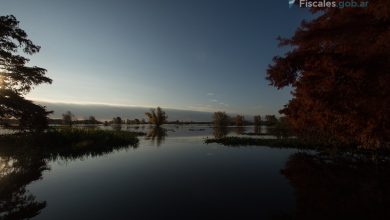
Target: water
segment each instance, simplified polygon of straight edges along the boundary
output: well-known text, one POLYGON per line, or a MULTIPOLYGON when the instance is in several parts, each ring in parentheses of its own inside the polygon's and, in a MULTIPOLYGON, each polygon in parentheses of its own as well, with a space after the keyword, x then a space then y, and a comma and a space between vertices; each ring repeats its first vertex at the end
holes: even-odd
MULTIPOLYGON (((334 158, 314 152, 307 152, 290 149, 278 149, 266 147, 228 147, 216 144, 204 144, 204 138, 212 136, 213 131, 209 126, 168 126, 164 137, 146 127, 121 127, 129 130, 146 131, 149 136, 141 137, 139 147, 126 147, 115 149, 111 152, 97 156, 86 155, 54 157, 50 159, 19 154, 14 158, 5 152, 1 153, 2 171, 0 182, 4 188, 0 189, 0 195, 7 195, 12 191, 13 202, 7 202, 20 210, 9 208, 6 203, 0 204, 3 210, 13 210, 16 214, 9 219, 22 219, 36 215, 33 219, 222 219, 230 218, 241 219, 325 219, 344 216, 388 217, 389 191, 388 185, 390 178, 388 166, 374 165, 370 162, 363 163, 358 158, 352 159, 341 157, 334 158), (19 163, 11 164, 16 157, 19 163), (8 194, 1 191, 7 190, 8 194)), ((234 134, 237 130, 230 128, 227 133, 234 134)))

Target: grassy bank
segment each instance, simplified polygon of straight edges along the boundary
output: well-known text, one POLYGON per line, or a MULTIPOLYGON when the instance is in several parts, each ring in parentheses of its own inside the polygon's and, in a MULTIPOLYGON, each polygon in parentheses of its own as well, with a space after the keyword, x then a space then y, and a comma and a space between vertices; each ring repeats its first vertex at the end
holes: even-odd
POLYGON ((118 131, 80 128, 59 128, 51 129, 46 132, 37 134, 31 133, 20 133, 8 135, 0 135, 0 157, 18 158, 18 160, 24 160, 27 158, 32 161, 49 160, 55 160, 60 158, 65 160, 99 156, 107 154, 117 150, 136 148, 138 147, 139 140, 137 136, 144 135, 146 134, 140 132, 118 131))
MULTIPOLYGON (((225 137, 221 138, 207 138, 205 141, 206 144, 215 143, 221 144, 227 146, 267 146, 271 147, 288 148, 305 148, 305 149, 309 147, 302 143, 297 139, 269 139, 261 138, 241 137, 225 137)), ((311 148, 315 149, 314 147, 311 148)))
POLYGON ((57 147, 86 147, 91 146, 95 147, 108 146, 114 146, 135 145, 139 142, 137 136, 142 135, 142 133, 137 133, 125 131, 115 131, 92 129, 68 128, 62 128, 60 129, 52 129, 42 133, 21 133, 5 135, 0 135, 0 146, 35 146, 56 148, 57 147))
POLYGON ((256 138, 246 137, 225 137, 221 138, 207 138, 205 141, 206 144, 215 143, 221 144, 225 146, 237 147, 244 146, 263 146, 275 148, 287 148, 307 150, 317 150, 317 151, 354 153, 371 155, 372 154, 390 155, 390 149, 386 148, 378 148, 374 149, 360 148, 357 146, 341 146, 328 145, 324 143, 313 143, 301 140, 297 138, 275 139, 256 138))

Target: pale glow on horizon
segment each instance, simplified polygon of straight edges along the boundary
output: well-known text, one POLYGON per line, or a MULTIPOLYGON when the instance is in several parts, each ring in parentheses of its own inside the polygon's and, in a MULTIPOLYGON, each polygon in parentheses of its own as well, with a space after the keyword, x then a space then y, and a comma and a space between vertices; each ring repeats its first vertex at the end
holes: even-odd
POLYGON ((120 104, 115 103, 97 102, 93 102, 75 101, 70 101, 56 100, 44 99, 40 99, 28 97, 26 97, 26 99, 37 102, 55 103, 62 104, 67 104, 86 105, 104 105, 108 106, 127 107, 150 107, 148 106, 138 105, 120 104))
MULTIPOLYGON (((157 106, 140 105, 120 104, 116 103, 96 102, 92 102, 72 101, 64 101, 56 100, 44 99, 40 99, 28 97, 25 98, 34 102, 39 102, 56 104, 60 104, 81 105, 101 105, 115 107, 124 107, 145 108, 154 108, 159 107, 157 106)), ((199 107, 189 106, 186 107, 188 108, 181 108, 165 106, 159 106, 160 107, 166 109, 182 110, 187 111, 207 112, 211 112, 216 111, 215 109, 199 107)))

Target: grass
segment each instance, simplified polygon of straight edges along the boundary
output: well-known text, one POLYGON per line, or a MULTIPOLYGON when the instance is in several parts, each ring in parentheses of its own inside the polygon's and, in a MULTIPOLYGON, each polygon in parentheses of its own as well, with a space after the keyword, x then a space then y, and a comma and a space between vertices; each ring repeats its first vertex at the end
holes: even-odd
POLYGON ((51 129, 46 132, 40 133, 20 133, 0 136, 0 145, 16 145, 20 146, 23 145, 47 147, 85 147, 92 146, 96 147, 107 146, 113 146, 134 145, 138 144, 138 140, 137 136, 141 135, 144 133, 139 133, 124 131, 116 131, 92 129, 68 128, 63 128, 59 129, 51 129))
POLYGON ((240 137, 231 137, 227 137, 217 138, 207 138, 205 141, 206 144, 215 143, 221 144, 225 146, 237 147, 244 146, 263 146, 275 148, 286 148, 308 150, 313 150, 325 152, 352 153, 371 155, 376 154, 385 155, 390 156, 390 149, 387 148, 375 149, 360 148, 357 146, 352 145, 350 146, 333 146, 325 144, 317 143, 313 144, 313 143, 301 140, 297 138, 268 139, 262 138, 240 137))
POLYGON ((221 138, 207 138, 205 141, 206 144, 215 143, 221 144, 227 146, 267 146, 271 147, 288 148, 303 148, 303 146, 301 142, 297 139, 266 139, 262 138, 240 137, 223 137, 221 138))
POLYGON ((117 150, 131 148, 137 148, 139 141, 138 136, 146 134, 139 132, 119 131, 79 128, 55 128, 43 133, 21 133, 6 135, 0 135, 0 155, 3 156, 35 158, 38 160, 45 159, 54 160, 58 158, 67 159, 75 159, 79 158, 100 156, 117 150))

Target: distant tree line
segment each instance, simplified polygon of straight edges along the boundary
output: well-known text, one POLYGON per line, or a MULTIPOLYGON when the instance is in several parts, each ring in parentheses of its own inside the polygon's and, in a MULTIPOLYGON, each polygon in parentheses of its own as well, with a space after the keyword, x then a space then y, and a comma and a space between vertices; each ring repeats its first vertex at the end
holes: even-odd
MULTIPOLYGON (((233 117, 229 116, 226 112, 217 111, 219 112, 214 112, 212 119, 213 119, 212 123, 217 127, 230 126, 241 126, 250 125, 259 126, 263 125, 270 126, 276 125, 276 124, 281 121, 274 115, 265 115, 263 118, 259 115, 257 115, 253 116, 253 121, 247 121, 243 115, 237 115, 233 117)), ((284 117, 279 117, 282 118, 284 117)))
POLYGON ((164 124, 208 124, 212 124, 217 127, 234 126, 244 126, 248 125, 261 126, 261 125, 268 126, 280 126, 281 122, 288 123, 283 116, 278 119, 275 115, 266 115, 263 117, 259 115, 254 116, 252 121, 246 120, 244 115, 237 115, 233 117, 229 116, 226 112, 214 112, 211 122, 205 122, 183 121, 175 120, 177 121, 167 121, 168 116, 166 114, 159 106, 155 109, 151 109, 150 112, 146 112, 145 114, 148 118, 148 122, 144 118, 140 119, 137 118, 133 119, 123 119, 119 116, 114 117, 109 121, 101 121, 97 120, 94 116, 90 116, 86 119, 77 119, 74 114, 70 111, 65 112, 62 116, 62 119, 49 119, 49 124, 60 124, 69 126, 77 124, 93 125, 94 124, 102 124, 106 126, 111 125, 120 125, 124 124, 128 125, 149 124, 159 127, 164 124))
POLYGON ((280 117, 278 118, 274 115, 268 115, 264 116, 264 121, 260 115, 253 116, 253 122, 246 121, 244 115, 237 115, 233 117, 228 116, 225 112, 219 112, 221 111, 213 113, 213 121, 214 129, 213 133, 216 138, 221 138, 225 137, 228 133, 227 126, 234 126, 237 134, 256 135, 272 135, 278 138, 288 138, 294 135, 293 131, 286 117, 280 117), (254 125, 254 132, 248 133, 244 133, 244 128, 242 127, 247 125, 254 125), (262 132, 261 126, 266 126, 266 130, 262 132))

